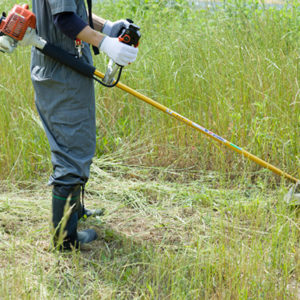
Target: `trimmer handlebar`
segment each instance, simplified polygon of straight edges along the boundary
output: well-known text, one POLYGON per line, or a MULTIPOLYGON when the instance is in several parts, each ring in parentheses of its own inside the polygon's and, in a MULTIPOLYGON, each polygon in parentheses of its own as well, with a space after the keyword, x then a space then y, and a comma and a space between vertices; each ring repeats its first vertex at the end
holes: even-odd
MULTIPOLYGON (((138 47, 140 38, 141 36, 140 31, 140 27, 135 24, 134 23, 131 19, 125 19, 131 24, 127 27, 129 28, 124 28, 120 30, 119 37, 118 36, 119 41, 130 46, 138 47)), ((98 80, 100 83, 106 87, 111 87, 109 88, 116 86, 119 81, 123 67, 114 62, 112 59, 110 59, 105 75, 102 81, 98 80), (115 81, 114 76, 118 73, 117 79, 115 81)))
POLYGON ((123 28, 120 33, 119 37, 119 41, 129 45, 131 46, 138 47, 139 43, 139 40, 141 36, 140 31, 140 27, 133 23, 134 22, 130 19, 127 19, 127 20, 130 24, 128 28, 123 28))

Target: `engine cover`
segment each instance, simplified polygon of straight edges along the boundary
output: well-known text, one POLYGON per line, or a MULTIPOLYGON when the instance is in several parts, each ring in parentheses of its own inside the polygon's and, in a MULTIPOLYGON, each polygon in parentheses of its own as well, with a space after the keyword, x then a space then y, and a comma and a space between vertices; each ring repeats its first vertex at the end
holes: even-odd
POLYGON ((0 32, 5 35, 12 37, 13 39, 18 41, 22 40, 25 34, 28 27, 35 28, 36 26, 36 18, 34 14, 28 9, 28 5, 22 5, 24 6, 16 5, 15 5, 6 18, 1 20, 0 27, 0 32))

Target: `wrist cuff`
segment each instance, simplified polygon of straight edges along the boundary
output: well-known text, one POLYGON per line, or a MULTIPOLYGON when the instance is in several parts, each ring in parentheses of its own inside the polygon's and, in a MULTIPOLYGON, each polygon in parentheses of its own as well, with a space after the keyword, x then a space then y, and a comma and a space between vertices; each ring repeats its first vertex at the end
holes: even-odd
POLYGON ((98 48, 99 48, 102 52, 101 47, 103 43, 106 38, 107 37, 104 37, 99 44, 98 48))
POLYGON ((102 27, 102 32, 103 34, 108 35, 110 34, 112 28, 112 24, 113 24, 111 21, 107 20, 104 24, 103 29, 102 27))

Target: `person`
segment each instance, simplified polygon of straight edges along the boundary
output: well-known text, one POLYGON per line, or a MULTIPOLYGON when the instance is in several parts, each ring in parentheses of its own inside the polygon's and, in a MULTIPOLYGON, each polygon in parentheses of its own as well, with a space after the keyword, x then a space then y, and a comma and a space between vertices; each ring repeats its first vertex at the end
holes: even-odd
MULTIPOLYGON (((93 211, 85 209, 80 200, 84 192, 84 187, 89 178, 90 168, 95 151, 96 141, 95 108, 95 96, 93 80, 82 75, 46 56, 36 48, 32 48, 31 59, 31 77, 34 88, 36 106, 50 145, 53 171, 48 184, 53 186, 52 197, 52 222, 55 229, 54 245, 66 250, 94 241, 97 237, 97 233, 92 229, 77 231, 78 220, 84 215, 88 216, 93 214, 93 211), (59 236, 63 231, 63 239, 61 244, 59 241, 59 236), (71 213, 66 216, 65 211, 69 206, 71 213)), ((130 24, 125 20, 120 20, 113 22, 92 14, 91 7, 91 0, 88 0, 88 13, 84 0, 32 0, 32 6, 37 19, 37 34, 49 42, 60 47, 84 62, 92 64, 92 56, 89 45, 104 52, 118 64, 124 66, 135 61, 138 49, 120 42, 117 37, 122 29, 130 24)))

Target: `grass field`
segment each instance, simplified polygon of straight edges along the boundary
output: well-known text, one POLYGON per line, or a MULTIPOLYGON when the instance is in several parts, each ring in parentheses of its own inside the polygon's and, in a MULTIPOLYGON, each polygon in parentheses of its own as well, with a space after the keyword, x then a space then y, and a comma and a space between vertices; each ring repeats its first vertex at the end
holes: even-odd
MULTIPOLYGON (((0 271, 0 299, 300 299, 300 260, 299 210, 287 206, 283 199, 288 187, 288 182, 201 135, 197 132, 117 89, 106 89, 96 85, 97 121, 97 151, 87 189, 86 203, 90 207, 102 207, 107 210, 105 216, 81 223, 80 227, 92 227, 99 233, 99 239, 79 252, 57 253, 50 248, 50 188, 45 187, 51 168, 49 147, 35 108, 29 69, 30 48, 19 48, 11 55, 0 55, 0 271)), ((124 70, 121 81, 296 177, 300 178, 300 90, 299 86, 300 48, 300 5, 295 1, 287 1, 289 8, 264 10, 259 8, 255 1, 226 1, 227 5, 221 10, 191 10, 183 0, 174 1, 174 7, 165 7, 162 1, 119 0, 113 7, 111 1, 95 5, 95 11, 104 17, 114 20, 125 16, 133 19, 141 26, 142 36, 138 60, 124 70)), ((104 71, 108 60, 101 55, 94 60, 99 71, 104 71)), ((14 1, 0 1, 0 10, 10 10, 14 1)))
POLYGON ((278 299, 299 299, 299 217, 296 211, 288 207, 282 200, 285 190, 269 191, 263 186, 254 186, 248 189, 215 187, 215 182, 221 179, 211 174, 204 175, 198 180, 187 183, 166 181, 161 179, 169 174, 176 175, 174 170, 157 169, 157 179, 148 180, 153 170, 129 167, 106 159, 95 162, 86 200, 90 207, 101 207, 106 209, 106 215, 100 219, 87 220, 80 228, 92 227, 99 233, 99 239, 91 245, 84 247, 81 253, 57 253, 52 251, 49 242, 50 213, 48 196, 51 190, 46 190, 38 183, 24 189, 2 186, 5 190, 0 197, 0 267, 0 299, 6 299, 278 299), (102 171, 109 166, 111 171, 102 171))
MULTIPOLYGON (((114 10, 108 2, 95 7, 105 17, 110 14, 113 20, 125 15, 136 20, 142 27, 142 37, 138 61, 124 70, 122 81, 126 84, 229 140, 296 177, 300 175, 299 140, 299 15, 298 8, 279 11, 275 9, 264 11, 253 6, 231 5, 224 11, 191 11, 179 1, 173 9, 161 9, 155 1, 151 4, 138 5, 139 1, 118 1, 114 10)), ((256 177, 261 168, 203 137, 197 132, 182 125, 149 106, 117 89, 104 89, 98 84, 97 89, 97 156, 114 152, 118 148, 134 145, 135 153, 123 158, 128 162, 152 166, 171 166, 175 168, 187 168, 220 171, 229 175, 230 179, 241 176, 256 177)), ((0 70, 0 93, 2 116, 0 121, 1 167, 0 179, 21 180, 36 178, 50 170, 49 149, 46 138, 36 113, 29 71, 30 48, 20 49, 10 56, 1 55, 0 64, 5 67, 0 70)), ((107 61, 101 56, 95 59, 95 64, 101 72, 105 70, 107 61)), ((11 5, 6 1, 0 8, 8 10, 11 5)))

